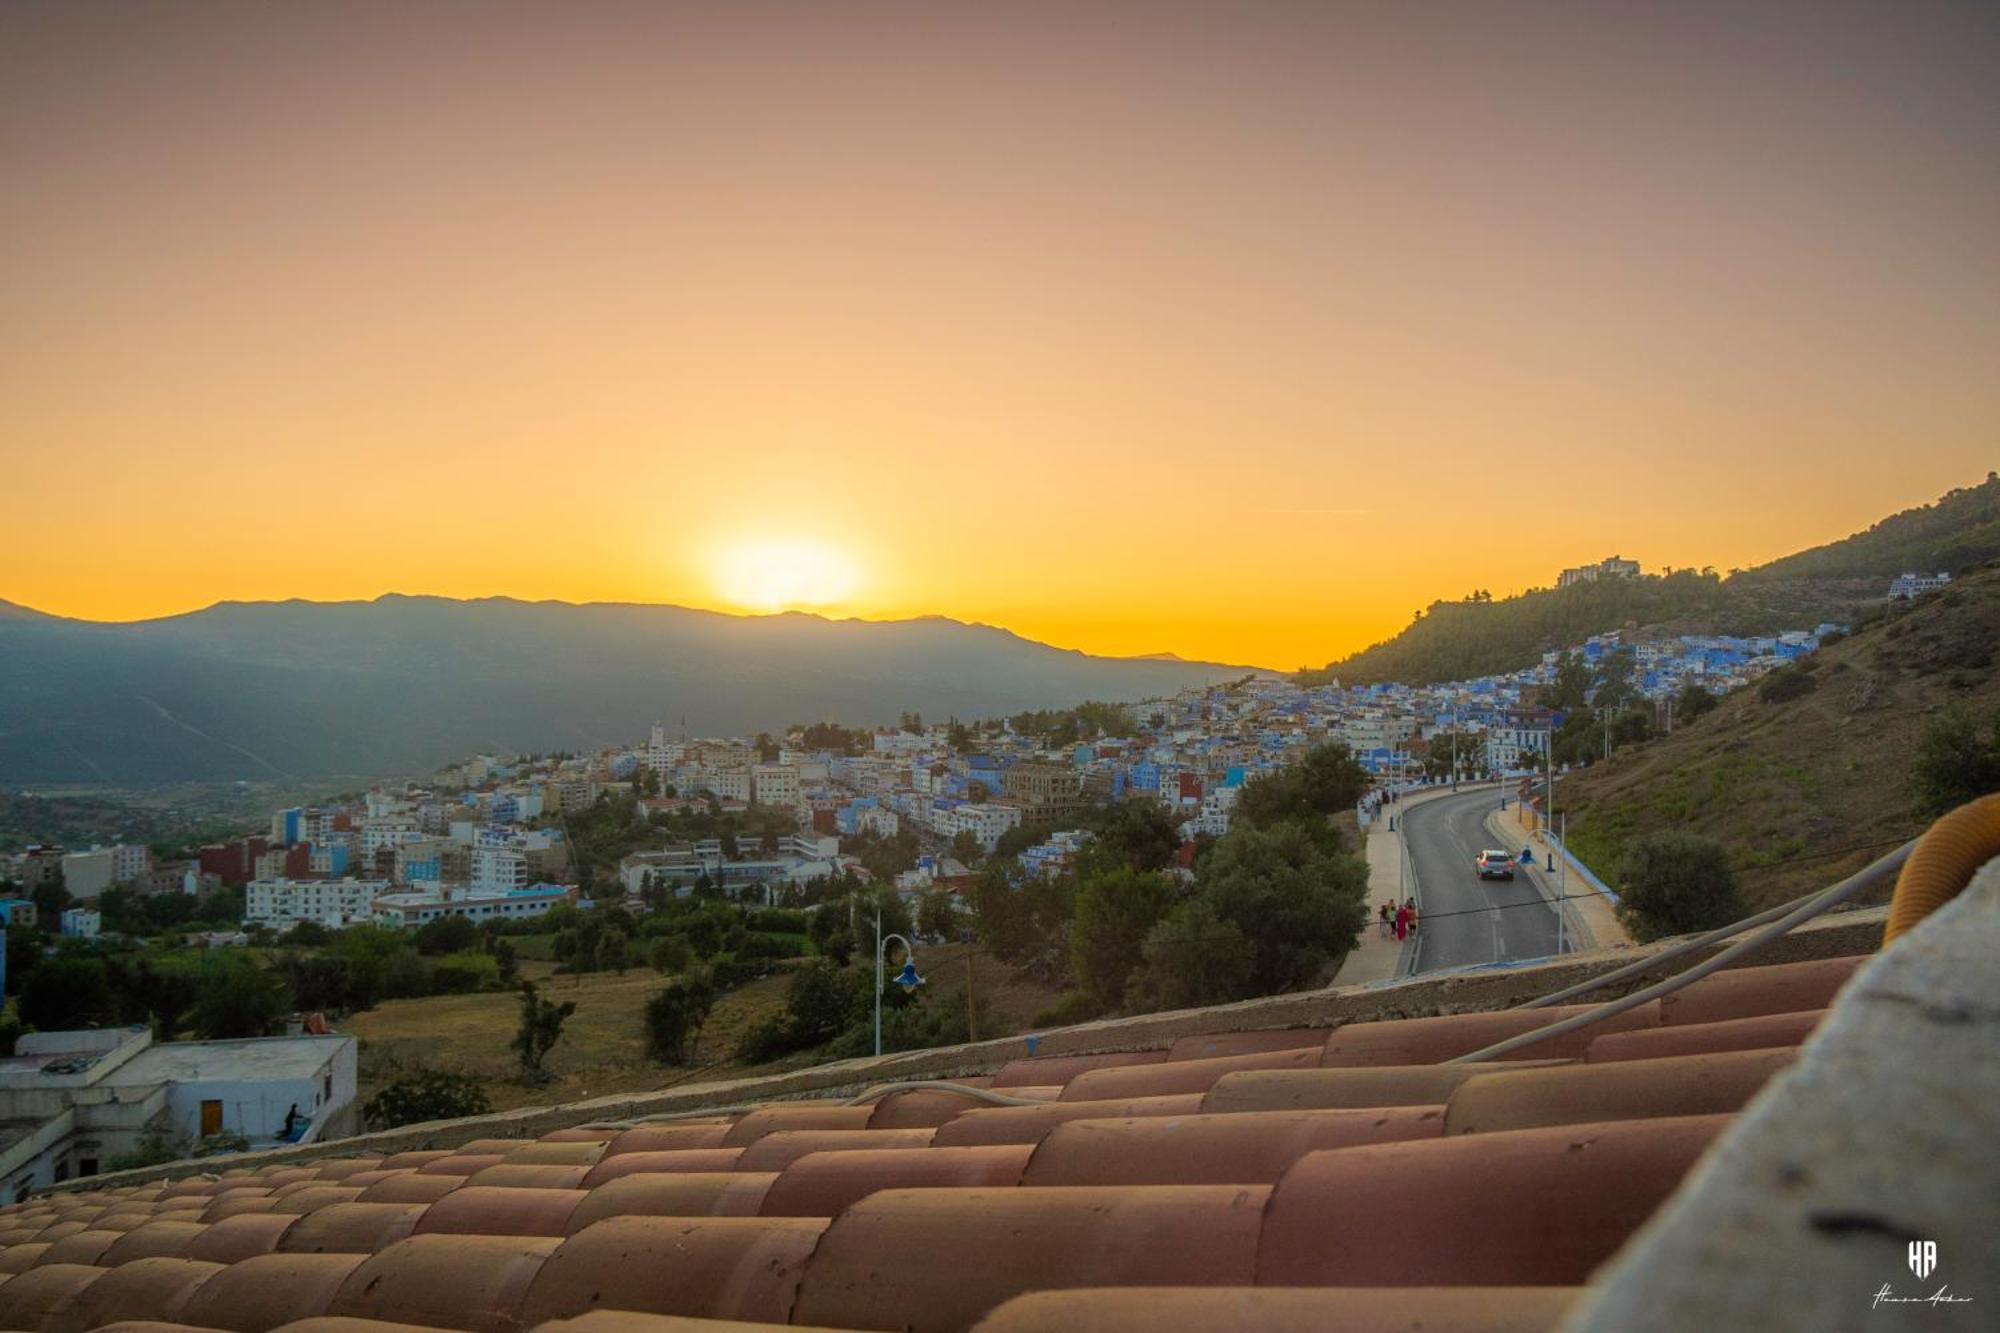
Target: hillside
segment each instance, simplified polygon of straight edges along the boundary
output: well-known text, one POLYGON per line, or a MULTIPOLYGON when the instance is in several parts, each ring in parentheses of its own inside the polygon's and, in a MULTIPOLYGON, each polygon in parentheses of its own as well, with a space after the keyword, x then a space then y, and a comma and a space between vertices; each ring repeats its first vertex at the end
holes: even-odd
POLYGON ((1753 906, 1770 906, 1836 880, 1924 826, 1911 807, 1907 780, 1924 718, 1954 700, 1984 714, 2000 707, 2000 675, 1992 667, 2000 648, 2000 565, 1990 565, 1962 579, 1949 590, 1866 621, 1850 636, 1808 659, 1815 688, 1787 703, 1768 703, 1750 688, 1729 697, 1712 713, 1668 736, 1630 749, 1560 782, 1558 808, 1567 810, 1570 843, 1589 865, 1613 879, 1623 848, 1635 835, 1691 827, 1727 845, 1753 906))
POLYGON ((933 617, 895 622, 836 621, 803 614, 744 617, 672 607, 389 596, 365 603, 225 603, 194 614, 132 624, 104 624, 32 615, 0 617, 0 785, 92 783, 134 785, 181 781, 416 774, 473 752, 592 748, 635 738, 656 718, 699 734, 739 734, 818 719, 867 726, 915 709, 930 717, 981 717, 1102 700, 1136 699, 1243 674, 1243 669, 1200 663, 1098 658, 1033 642, 1003 630, 933 617))
POLYGON ((1682 633, 1758 634, 1812 626, 1826 620, 1844 622, 1883 596, 1889 579, 1906 570, 1956 571, 2000 556, 2000 477, 1992 476, 1978 486, 1951 492, 1935 503, 1886 518, 1866 531, 1723 578, 1695 571, 1542 589, 1495 601, 1435 602, 1398 635, 1301 678, 1361 685, 1394 680, 1417 685, 1507 672, 1531 665, 1547 650, 1575 644, 1594 634, 1627 629, 1682 633))

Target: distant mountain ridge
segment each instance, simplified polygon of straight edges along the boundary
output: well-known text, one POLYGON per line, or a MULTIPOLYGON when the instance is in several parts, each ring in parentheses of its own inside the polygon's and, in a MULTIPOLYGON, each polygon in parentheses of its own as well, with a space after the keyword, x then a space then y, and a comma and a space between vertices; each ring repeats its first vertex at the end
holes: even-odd
POLYGON ((1503 673, 1531 666, 1544 652, 1629 626, 1670 628, 1683 632, 1758 634, 1845 620, 1869 603, 1881 601, 1891 578, 1910 570, 1957 572, 2000 557, 2000 477, 1990 474, 1982 484, 1950 492, 1935 503, 1895 514, 1860 533, 1724 577, 1691 570, 1636 579, 1607 579, 1561 588, 1544 588, 1493 601, 1435 602, 1398 635, 1299 678, 1365 684, 1394 680, 1417 685, 1503 673))
POLYGON ((0 784, 106 783, 137 786, 171 781, 418 774, 472 752, 593 748, 636 739, 655 718, 698 734, 740 734, 822 719, 858 726, 890 721, 906 711, 971 719, 1098 700, 1135 699, 1240 676, 1250 669, 1212 664, 1101 658, 1028 640, 1007 630, 935 617, 897 621, 834 620, 798 613, 751 617, 667 606, 388 595, 368 602, 224 602, 197 612, 123 625, 78 621, 0 606, 0 784))

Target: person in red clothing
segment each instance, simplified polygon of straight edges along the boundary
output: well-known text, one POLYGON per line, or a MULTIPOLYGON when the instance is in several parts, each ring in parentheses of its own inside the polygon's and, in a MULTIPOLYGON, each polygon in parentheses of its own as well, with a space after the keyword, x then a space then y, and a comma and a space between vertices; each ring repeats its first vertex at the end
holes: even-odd
POLYGON ((1406 940, 1410 921, 1410 909, 1407 904, 1397 909, 1395 917, 1395 936, 1398 941, 1406 940))

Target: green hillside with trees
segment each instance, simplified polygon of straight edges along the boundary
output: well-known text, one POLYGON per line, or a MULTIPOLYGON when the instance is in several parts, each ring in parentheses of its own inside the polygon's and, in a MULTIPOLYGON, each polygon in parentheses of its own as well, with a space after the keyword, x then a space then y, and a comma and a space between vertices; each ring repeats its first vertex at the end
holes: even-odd
POLYGON ((1302 682, 1362 685, 1388 681, 1423 684, 1503 673, 1532 665, 1545 651, 1577 644, 1592 635, 1623 629, 1687 633, 1757 634, 1813 625, 1826 620, 1845 622, 1882 597, 1888 580, 1904 570, 1960 571, 2000 555, 2000 478, 1991 475, 1979 486, 1953 491, 1934 504, 1895 514, 1862 533, 1725 577, 1708 568, 1537 589, 1499 600, 1477 589, 1461 601, 1439 601, 1417 612, 1412 624, 1395 637, 1299 677, 1302 682))

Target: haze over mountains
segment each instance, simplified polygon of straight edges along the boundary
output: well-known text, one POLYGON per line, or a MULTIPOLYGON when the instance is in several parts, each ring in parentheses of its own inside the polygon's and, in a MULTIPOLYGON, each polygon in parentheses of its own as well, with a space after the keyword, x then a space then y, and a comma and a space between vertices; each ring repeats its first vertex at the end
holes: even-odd
POLYGON ((224 603, 186 615, 123 625, 69 620, 0 602, 0 784, 108 783, 120 785, 290 777, 419 774, 471 752, 587 748, 636 739, 655 718, 697 734, 740 734, 821 719, 862 726, 893 720, 905 710, 971 719, 1098 700, 1134 699, 1240 676, 1246 669, 1206 663, 1093 657, 1031 641, 1004 630, 934 617, 892 622, 836 621, 805 614, 738 616, 666 606, 388 596, 366 603, 224 603))

